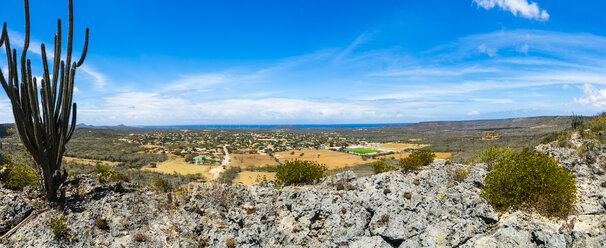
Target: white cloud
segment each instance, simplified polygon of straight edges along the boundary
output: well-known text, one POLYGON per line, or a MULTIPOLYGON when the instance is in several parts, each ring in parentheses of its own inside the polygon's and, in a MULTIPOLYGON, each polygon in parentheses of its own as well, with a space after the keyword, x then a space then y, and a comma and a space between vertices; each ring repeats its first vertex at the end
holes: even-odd
POLYGON ((466 114, 470 116, 479 115, 480 113, 480 112, 476 110, 473 110, 469 112, 466 114))
POLYGON ((516 16, 520 15, 525 18, 538 20, 542 21, 546 21, 550 17, 546 10, 541 10, 535 2, 530 2, 530 3, 526 0, 472 0, 479 6, 485 9, 491 9, 495 7, 498 7, 506 11, 509 11, 516 16))
POLYGON ((606 88, 599 89, 590 84, 585 84, 581 87, 583 91, 583 95, 578 99, 574 97, 574 101, 583 105, 587 105, 590 104, 596 107, 601 107, 606 105, 606 88))

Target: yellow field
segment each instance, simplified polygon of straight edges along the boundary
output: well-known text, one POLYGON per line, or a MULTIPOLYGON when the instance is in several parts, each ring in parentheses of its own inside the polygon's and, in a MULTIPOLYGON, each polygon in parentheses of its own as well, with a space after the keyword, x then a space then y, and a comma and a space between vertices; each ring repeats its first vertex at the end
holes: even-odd
POLYGON ((532 129, 543 128, 547 128, 555 126, 553 125, 548 125, 543 124, 539 125, 530 127, 532 129))
POLYGON ((272 156, 267 155, 255 154, 230 154, 231 162, 228 164, 231 166, 240 166, 241 168, 245 168, 249 166, 261 166, 270 165, 274 166, 280 164, 271 157, 272 156))
MULTIPOLYGON (((379 156, 379 158, 390 158, 394 157, 396 159, 406 158, 408 157, 410 153, 408 153, 402 152, 404 153, 391 154, 387 155, 379 156)), ((451 157, 452 155, 452 153, 444 152, 435 152, 436 158, 441 159, 446 159, 451 157)))
POLYGON ((275 178, 275 172, 259 172, 243 171, 239 173, 238 174, 236 178, 235 178, 233 182, 234 184, 239 183, 247 185, 257 183, 257 177, 263 178, 263 176, 265 176, 267 180, 274 180, 275 178))
POLYGON ((63 159, 64 161, 69 162, 75 162, 81 164, 96 165, 97 162, 101 162, 104 165, 108 165, 115 166, 119 164, 119 162, 113 162, 109 161, 97 160, 87 159, 79 158, 64 156, 63 159))
POLYGON ((303 150, 301 151, 294 151, 294 155, 291 155, 291 151, 280 152, 275 154, 275 157, 279 159, 282 163, 283 161, 296 159, 307 160, 315 161, 326 165, 329 170, 339 168, 357 165, 377 161, 373 159, 367 159, 365 162, 360 156, 347 153, 328 150, 303 150), (305 155, 300 156, 301 152, 305 155))
POLYGON ((418 149, 429 146, 429 144, 422 144, 402 143, 381 143, 377 146, 379 147, 370 145, 364 146, 366 148, 377 149, 390 150, 396 152, 400 152, 406 149, 418 149))
POLYGON ((187 163, 182 157, 172 155, 168 155, 168 160, 157 164, 156 168, 143 167, 142 169, 162 173, 168 174, 172 174, 175 172, 182 175, 195 174, 201 173, 207 179, 213 178, 213 174, 210 173, 210 170, 221 166, 200 165, 187 163))

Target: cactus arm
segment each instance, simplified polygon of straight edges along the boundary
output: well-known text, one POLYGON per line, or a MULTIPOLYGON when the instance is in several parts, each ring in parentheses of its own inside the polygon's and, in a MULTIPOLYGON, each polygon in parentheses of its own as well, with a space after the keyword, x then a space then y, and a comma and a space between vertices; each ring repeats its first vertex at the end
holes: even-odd
POLYGON ((57 81, 59 78, 59 71, 61 59, 61 19, 57 19, 57 32, 54 37, 54 43, 55 45, 54 50, 53 73, 52 86, 51 95, 52 105, 53 107, 51 108, 54 112, 55 101, 56 99, 57 81))
POLYGON ((83 63, 87 54, 88 44, 89 33, 89 29, 87 27, 85 33, 85 38, 83 51, 80 59, 77 63, 77 67, 80 67, 83 63))
POLYGON ((72 0, 69 0, 68 3, 69 14, 68 25, 68 33, 67 48, 66 65, 70 66, 71 62, 72 49, 73 33, 73 5, 72 0))

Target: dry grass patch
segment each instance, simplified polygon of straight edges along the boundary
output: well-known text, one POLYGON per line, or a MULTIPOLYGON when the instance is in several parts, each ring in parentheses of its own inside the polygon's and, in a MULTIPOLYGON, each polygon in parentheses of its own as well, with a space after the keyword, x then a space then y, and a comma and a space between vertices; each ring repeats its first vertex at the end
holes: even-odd
POLYGON ((268 155, 254 154, 230 154, 231 161, 229 166, 240 166, 241 168, 245 168, 251 166, 255 166, 255 167, 268 165, 277 166, 279 163, 272 158, 272 157, 268 155))
POLYGON ((172 155, 168 155, 169 159, 163 162, 157 163, 156 168, 143 167, 142 170, 146 170, 151 171, 168 174, 172 174, 175 172, 182 175, 189 175, 202 174, 206 178, 213 178, 213 174, 210 173, 210 170, 221 166, 202 165, 192 164, 185 162, 184 158, 172 155))
POLYGON ((554 127, 554 125, 548 125, 543 124, 539 125, 530 127, 532 129, 545 128, 554 127))
POLYGON ((252 184, 258 183, 257 178, 261 178, 261 180, 264 176, 267 180, 275 180, 275 177, 276 173, 274 172, 257 172, 247 171, 243 171, 239 173, 238 173, 237 177, 233 180, 233 183, 239 183, 247 185, 252 184))
MULTIPOLYGON (((392 158, 399 159, 406 158, 411 154, 409 153, 404 152, 402 153, 392 154, 379 156, 378 158, 392 158)), ((452 153, 446 152, 434 152, 436 156, 436 158, 441 159, 447 159, 451 157, 452 157, 452 153)))
POLYGON ((363 160, 361 156, 356 155, 347 153, 328 150, 303 150, 299 151, 294 151, 295 154, 291 154, 293 151, 288 151, 276 153, 275 156, 277 158, 283 163, 287 160, 292 160, 296 159, 314 161, 326 165, 329 170, 352 166, 368 163, 376 161, 375 159, 371 159, 363 160))
POLYGON ((99 162, 103 164, 104 165, 115 166, 121 163, 117 162, 90 159, 79 158, 64 156, 63 159, 64 161, 69 162, 73 162, 81 164, 91 165, 93 166, 97 164, 99 162))

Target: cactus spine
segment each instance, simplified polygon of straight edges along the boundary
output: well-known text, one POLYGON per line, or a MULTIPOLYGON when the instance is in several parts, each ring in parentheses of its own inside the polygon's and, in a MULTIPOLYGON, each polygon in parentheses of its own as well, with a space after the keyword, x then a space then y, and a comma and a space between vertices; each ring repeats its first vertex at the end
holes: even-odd
POLYGON ((40 81, 41 86, 39 94, 37 85, 38 79, 32 76, 31 63, 27 56, 30 29, 28 0, 24 0, 25 18, 25 38, 20 60, 21 83, 19 81, 16 49, 11 49, 7 29, 7 23, 4 22, 0 39, 0 49, 4 46, 8 63, 8 79, 0 72, 0 82, 11 102, 16 126, 20 137, 25 147, 33 157, 37 165, 47 199, 51 201, 57 201, 57 191, 66 180, 67 174, 65 170, 61 170, 62 157, 65 151, 65 145, 71 138, 75 129, 76 119, 76 103, 72 103, 74 80, 77 67, 81 66, 86 56, 88 44, 88 28, 86 28, 84 46, 81 58, 76 62, 71 62, 73 33, 73 7, 72 0, 69 0, 69 17, 67 41, 67 54, 65 60, 61 60, 61 20, 57 19, 57 32, 54 37, 54 55, 52 77, 50 73, 44 44, 41 44, 41 54, 43 66, 43 75, 40 81))

